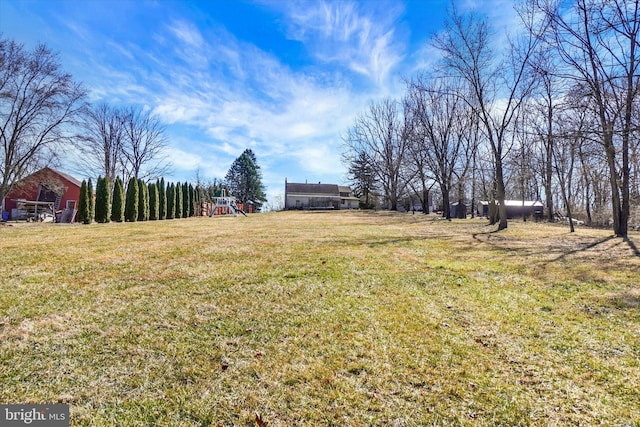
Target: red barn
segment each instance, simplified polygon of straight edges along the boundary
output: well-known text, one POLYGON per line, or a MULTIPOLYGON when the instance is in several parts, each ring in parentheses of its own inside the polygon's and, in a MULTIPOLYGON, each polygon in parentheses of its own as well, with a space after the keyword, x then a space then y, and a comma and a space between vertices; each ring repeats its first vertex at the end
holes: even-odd
POLYGON ((58 221, 65 222, 71 221, 76 211, 80 194, 81 182, 71 176, 51 168, 45 167, 20 181, 14 189, 8 193, 3 202, 4 211, 9 213, 9 219, 25 219, 31 212, 32 207, 41 210, 51 207, 58 215, 58 221))

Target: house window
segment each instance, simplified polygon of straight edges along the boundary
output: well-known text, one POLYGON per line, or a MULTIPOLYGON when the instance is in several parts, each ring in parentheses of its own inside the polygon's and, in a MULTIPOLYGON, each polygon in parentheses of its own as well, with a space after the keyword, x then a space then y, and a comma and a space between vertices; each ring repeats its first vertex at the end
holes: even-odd
POLYGON ((300 200, 296 200, 296 207, 300 207, 301 203, 300 200))
POLYGON ((66 209, 75 209, 76 207, 76 201, 74 200, 67 200, 66 203, 66 209))

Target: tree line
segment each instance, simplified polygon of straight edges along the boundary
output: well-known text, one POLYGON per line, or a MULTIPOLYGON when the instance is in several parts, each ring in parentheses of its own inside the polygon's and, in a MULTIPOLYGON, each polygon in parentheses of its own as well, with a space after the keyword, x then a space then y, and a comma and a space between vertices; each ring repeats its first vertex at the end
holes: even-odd
POLYGON ((507 228, 505 199, 545 201, 545 217, 552 222, 562 212, 565 217, 581 216, 590 224, 611 226, 617 236, 627 236, 630 219, 640 226, 640 147, 638 135, 640 119, 640 0, 527 0, 516 5, 521 31, 508 34, 497 34, 483 15, 459 12, 452 4, 444 30, 432 38, 431 45, 440 58, 432 67, 406 79, 406 91, 402 99, 387 99, 372 103, 356 119, 344 137, 345 145, 344 158, 354 190, 371 205, 378 198, 389 210, 418 202, 427 213, 429 197, 437 188, 444 217, 450 217, 449 205, 452 200, 475 205, 479 199, 490 201, 490 221, 501 229, 507 228))
POLYGON ((111 194, 109 180, 101 175, 97 180, 94 197, 92 179, 82 180, 76 221, 88 224, 94 221, 98 223, 147 221, 186 218, 202 215, 201 208, 205 191, 200 187, 187 182, 181 183, 165 182, 164 178, 148 183, 134 177, 130 177, 126 189, 120 177, 116 177, 114 187, 113 194, 111 194))

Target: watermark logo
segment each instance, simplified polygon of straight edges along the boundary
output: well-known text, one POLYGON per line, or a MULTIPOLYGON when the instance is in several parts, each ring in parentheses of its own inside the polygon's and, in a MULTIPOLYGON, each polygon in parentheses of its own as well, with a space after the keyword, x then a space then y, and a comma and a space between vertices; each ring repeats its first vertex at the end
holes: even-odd
POLYGON ((53 404, 51 405, 0 405, 0 426, 4 427, 23 426, 54 427, 69 427, 70 423, 69 416, 69 404, 53 404))

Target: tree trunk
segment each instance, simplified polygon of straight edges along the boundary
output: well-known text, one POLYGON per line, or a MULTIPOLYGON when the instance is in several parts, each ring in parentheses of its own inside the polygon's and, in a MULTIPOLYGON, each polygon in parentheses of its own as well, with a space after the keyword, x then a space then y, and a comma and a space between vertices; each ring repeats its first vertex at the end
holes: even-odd
POLYGON ((591 191, 591 184, 585 157, 585 156, 581 146, 579 149, 579 154, 581 165, 581 169, 582 179, 585 195, 585 208, 587 219, 587 225, 591 225, 592 223, 591 202, 592 198, 591 191))
POLYGON ((606 131, 604 137, 605 149, 609 171, 609 179, 610 183, 612 200, 611 199, 612 206, 613 228, 614 234, 618 237, 627 237, 627 232, 626 227, 623 227, 622 221, 623 217, 620 193, 617 178, 617 171, 615 155, 615 148, 612 141, 612 132, 606 131))
POLYGON ((505 197, 506 193, 503 175, 502 163, 499 158, 496 158, 496 198, 498 203, 498 207, 499 221, 498 230, 502 230, 507 229, 507 217, 505 201, 505 197))
POLYGON ((422 206, 423 214, 428 214, 429 212, 429 190, 428 190, 425 188, 423 188, 423 195, 422 206))
POLYGON ((441 186, 442 197, 443 201, 443 217, 447 219, 451 219, 450 206, 450 202, 449 191, 447 187, 445 186, 441 186))
MULTIPOLYGON (((553 147, 552 143, 550 139, 548 139, 546 145, 545 173, 545 183, 544 187, 547 206, 547 218, 548 222, 554 222, 554 213, 552 184, 553 172, 552 163, 553 147)), ((547 138, 551 138, 550 134, 547 138)))
POLYGON ((566 208, 567 216, 570 228, 571 233, 575 232, 575 229, 573 221, 568 192, 564 185, 561 185, 561 190, 563 198, 566 208))

